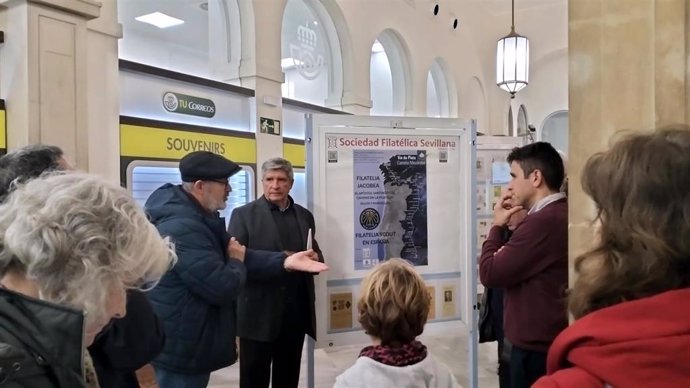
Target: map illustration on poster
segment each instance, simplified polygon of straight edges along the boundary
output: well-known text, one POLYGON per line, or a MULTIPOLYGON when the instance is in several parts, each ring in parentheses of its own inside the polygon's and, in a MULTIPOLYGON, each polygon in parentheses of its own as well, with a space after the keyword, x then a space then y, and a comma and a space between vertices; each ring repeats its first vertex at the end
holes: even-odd
POLYGON ((356 270, 371 268, 380 262, 393 257, 400 257, 417 266, 428 265, 427 206, 427 150, 356 150, 353 153, 354 196, 354 250, 355 254, 354 263, 356 270))

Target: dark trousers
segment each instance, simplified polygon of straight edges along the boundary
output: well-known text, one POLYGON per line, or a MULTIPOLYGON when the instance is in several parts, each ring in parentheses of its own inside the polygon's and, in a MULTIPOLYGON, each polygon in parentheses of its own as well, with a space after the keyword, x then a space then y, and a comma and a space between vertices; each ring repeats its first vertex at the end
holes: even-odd
POLYGON ((523 349, 513 344, 511 352, 510 368, 511 380, 511 388, 530 388, 533 384, 538 379, 546 374, 546 361, 547 353, 534 351, 523 349))
POLYGON ((503 336, 497 338, 498 342, 498 366, 499 384, 499 388, 511 388, 510 361, 510 348, 511 346, 503 336))
POLYGON ((272 342, 266 342, 240 339, 240 388, 268 388, 271 375, 273 388, 298 388, 302 350, 305 337, 304 330, 284 328, 277 339, 272 342))
POLYGON ((156 378, 157 386, 161 388, 206 388, 210 379, 210 373, 202 374, 182 374, 154 367, 156 378))

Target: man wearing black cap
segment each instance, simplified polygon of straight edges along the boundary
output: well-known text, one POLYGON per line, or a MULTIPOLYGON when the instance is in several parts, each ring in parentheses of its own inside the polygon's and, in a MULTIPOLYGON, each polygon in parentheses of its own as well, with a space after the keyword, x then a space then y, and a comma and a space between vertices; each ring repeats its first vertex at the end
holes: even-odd
POLYGON ((231 189, 228 179, 241 169, 237 164, 219 155, 203 151, 187 154, 180 162, 181 185, 165 184, 154 192, 146 202, 146 209, 152 221, 163 236, 170 236, 176 247, 178 261, 175 266, 148 295, 155 311, 163 321, 167 338, 163 351, 153 363, 159 388, 202 388, 207 386, 212 371, 231 365, 236 360, 235 329, 235 300, 247 277, 269 279, 280 275, 287 270, 320 272, 328 268, 324 264, 313 260, 315 253, 311 250, 287 256, 280 253, 247 250, 226 233, 224 219, 219 216, 218 211, 224 209, 231 189))

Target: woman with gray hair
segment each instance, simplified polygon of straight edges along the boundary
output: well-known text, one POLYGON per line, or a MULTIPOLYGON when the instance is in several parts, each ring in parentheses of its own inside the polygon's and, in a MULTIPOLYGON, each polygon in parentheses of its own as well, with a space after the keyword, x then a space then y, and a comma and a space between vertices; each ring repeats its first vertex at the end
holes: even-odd
POLYGON ((175 260, 174 251, 168 241, 161 237, 140 208, 125 190, 97 177, 78 173, 45 175, 18 187, 0 206, 0 345, 0 385, 9 387, 74 388, 88 386, 84 360, 87 355, 85 349, 111 320, 125 315, 125 290, 148 288, 168 270, 175 260))

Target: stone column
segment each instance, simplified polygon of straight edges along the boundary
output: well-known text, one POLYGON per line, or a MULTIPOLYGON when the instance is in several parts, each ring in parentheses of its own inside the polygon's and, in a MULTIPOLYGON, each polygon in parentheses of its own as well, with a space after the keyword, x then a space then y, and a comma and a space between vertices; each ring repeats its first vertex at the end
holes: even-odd
POLYGON ((88 0, 0 0, 1 11, 6 22, 2 65, 0 65, 1 92, 7 107, 8 150, 31 143, 45 143, 59 145, 74 163, 82 169, 88 169, 87 84, 85 75, 89 66, 87 59, 87 21, 99 17, 101 2, 88 0))
POLYGON ((243 45, 242 63, 240 70, 241 85, 255 90, 255 97, 251 103, 252 112, 250 118, 250 124, 256 129, 257 151, 257 198, 263 194, 260 182, 261 177, 260 166, 266 159, 283 155, 282 126, 282 95, 281 86, 284 81, 284 76, 281 66, 281 32, 283 13, 286 0, 253 0, 253 31, 243 30, 243 34, 254 34, 253 47, 247 47, 248 52, 243 45), (261 117, 281 121, 280 135, 261 133, 260 122, 261 117))
POLYGON ((571 265, 575 257, 590 247, 593 231, 590 223, 595 213, 591 200, 583 193, 579 182, 584 164, 593 153, 606 149, 612 136, 621 129, 648 130, 667 124, 687 122, 690 114, 687 98, 689 91, 687 58, 688 52, 688 13, 690 0, 569 0, 569 11, 569 197, 569 253, 571 265))
POLYGON ((100 16, 87 22, 87 48, 86 77, 81 76, 78 82, 85 82, 87 99, 86 103, 88 151, 88 171, 108 178, 115 182, 120 182, 120 131, 119 127, 120 107, 118 41, 122 36, 122 28, 118 21, 117 0, 102 0, 100 16))

